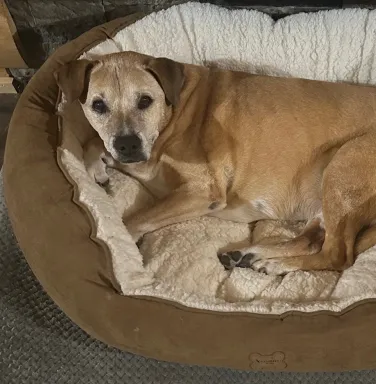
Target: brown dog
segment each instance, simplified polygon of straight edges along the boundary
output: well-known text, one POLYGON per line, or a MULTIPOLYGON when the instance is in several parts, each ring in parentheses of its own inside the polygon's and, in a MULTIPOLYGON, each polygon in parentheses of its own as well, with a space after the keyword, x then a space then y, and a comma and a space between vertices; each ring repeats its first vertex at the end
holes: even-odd
POLYGON ((69 103, 79 98, 86 117, 101 137, 88 144, 86 159, 89 170, 98 182, 104 182, 107 177, 102 158, 138 179, 159 199, 154 207, 139 213, 126 222, 135 242, 146 233, 171 224, 205 215, 241 222, 253 222, 267 219, 308 222, 305 229, 294 239, 276 244, 257 245, 218 256, 226 267, 240 266, 280 274, 295 270, 343 269, 353 264, 355 255, 376 243, 376 175, 376 92, 374 88, 297 79, 275 78, 182 64, 163 58, 154 58, 131 52, 107 55, 97 61, 79 60, 63 66, 56 74, 57 81, 69 103))

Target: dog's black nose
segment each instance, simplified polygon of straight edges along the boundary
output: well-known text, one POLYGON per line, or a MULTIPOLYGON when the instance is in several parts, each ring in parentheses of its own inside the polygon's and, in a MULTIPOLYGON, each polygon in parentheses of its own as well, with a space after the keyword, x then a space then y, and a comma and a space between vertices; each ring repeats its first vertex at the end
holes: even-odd
POLYGON ((114 147, 117 152, 124 156, 128 157, 132 156, 136 154, 141 150, 142 144, 141 140, 137 135, 133 134, 134 135, 118 136, 116 137, 114 141, 114 147))

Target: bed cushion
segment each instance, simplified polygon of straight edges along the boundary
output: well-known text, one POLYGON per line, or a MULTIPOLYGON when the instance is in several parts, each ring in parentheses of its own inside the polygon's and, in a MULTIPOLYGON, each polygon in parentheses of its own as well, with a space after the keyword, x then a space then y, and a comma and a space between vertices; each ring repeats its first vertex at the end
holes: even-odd
MULTIPOLYGON (((376 250, 372 249, 359 256, 354 266, 342 273, 325 271, 306 272, 296 271, 284 277, 267 275, 248 269, 236 268, 230 272, 224 270, 216 254, 226 249, 233 249, 233 244, 257 242, 270 235, 283 239, 296 236, 302 229, 303 222, 291 234, 271 228, 269 222, 259 222, 252 233, 248 224, 236 223, 212 217, 204 217, 169 226, 146 235, 139 253, 122 223, 123 210, 134 212, 148 203, 145 188, 129 177, 118 173, 106 193, 91 180, 84 167, 81 154, 77 149, 90 140, 94 133, 84 117, 79 104, 67 105, 63 99, 60 105, 62 140, 58 158, 63 171, 76 187, 75 199, 92 217, 94 237, 107 247, 117 283, 121 292, 127 295, 154 296, 199 309, 262 314, 281 314, 292 310, 310 312, 323 310, 340 311, 357 302, 376 297, 376 250), (73 145, 75 137, 79 142, 73 145)), ((107 53, 131 50, 156 56, 165 56, 185 63, 206 64, 255 73, 260 72, 276 76, 291 76, 321 80, 373 84, 376 80, 376 73, 373 67, 373 49, 375 44, 371 39, 376 27, 376 13, 358 10, 295 15, 275 23, 268 15, 251 11, 232 11, 205 4, 185 4, 151 15, 120 31, 114 37, 90 49, 82 57, 92 59, 107 53)))
MULTIPOLYGON (((114 264, 107 245, 97 237, 92 216, 77 199, 77 184, 61 171, 57 163, 57 147, 70 132, 60 132, 56 108, 60 99, 53 72, 63 64, 76 58, 106 38, 113 38, 116 32, 133 22, 134 18, 118 20, 97 28, 58 50, 43 66, 33 79, 21 97, 12 119, 6 151, 4 167, 4 185, 7 204, 16 236, 33 271, 51 297, 76 323, 93 336, 111 345, 150 357, 193 364, 224 366, 247 369, 288 370, 304 371, 363 369, 376 367, 375 343, 370 336, 376 319, 376 308, 374 298, 359 302, 337 312, 322 311, 309 313, 293 311, 264 315, 239 311, 235 313, 202 310, 161 298, 144 295, 124 296, 118 294, 122 289, 119 279, 114 273, 114 264)), ((77 131, 71 138, 71 152, 79 158, 83 139, 77 131)), ((140 269, 143 285, 150 276, 140 269)), ((350 76, 360 75, 354 70, 350 76)))

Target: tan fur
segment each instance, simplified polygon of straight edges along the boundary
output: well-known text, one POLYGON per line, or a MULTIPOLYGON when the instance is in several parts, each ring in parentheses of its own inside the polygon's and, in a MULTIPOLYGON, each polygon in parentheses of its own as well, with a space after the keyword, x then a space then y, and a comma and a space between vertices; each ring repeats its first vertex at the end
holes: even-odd
MULTIPOLYGON (((136 241, 146 233, 167 225, 207 214, 234 221, 247 222, 269 220, 306 221, 308 225, 298 237, 285 243, 265 245, 261 248, 241 250, 242 256, 252 254, 248 266, 271 273, 283 273, 298 269, 342 269, 352 265, 355 255, 376 243, 376 231, 372 226, 376 218, 376 92, 375 88, 287 78, 276 78, 168 62, 168 71, 163 71, 163 61, 158 61, 161 81, 147 67, 157 59, 129 52, 107 55, 93 66, 87 89, 81 89, 87 97, 82 103, 85 114, 103 141, 108 152, 116 161, 116 154, 111 147, 111 139, 127 121, 142 135, 148 161, 134 164, 116 164, 115 166, 139 179, 159 200, 155 206, 132 217, 126 224, 136 241), (137 111, 131 103, 139 89, 153 94, 154 102, 149 111, 137 111), (93 96, 103 93, 111 106, 107 118, 97 117, 91 108, 93 96), (166 92, 178 92, 180 100, 175 105, 169 105, 166 92), (366 229, 360 236, 359 243, 355 244, 358 234, 366 229), (184 84, 178 73, 184 73, 184 84)), ((69 70, 58 75, 61 87, 70 90, 69 70)))

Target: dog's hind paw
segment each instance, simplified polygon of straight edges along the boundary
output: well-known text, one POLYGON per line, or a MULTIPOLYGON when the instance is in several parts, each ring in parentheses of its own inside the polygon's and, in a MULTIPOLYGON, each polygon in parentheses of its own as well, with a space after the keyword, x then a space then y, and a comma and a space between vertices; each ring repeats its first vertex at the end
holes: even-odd
POLYGON ((285 275, 290 272, 298 270, 299 269, 293 266, 294 265, 289 265, 289 264, 280 259, 276 258, 277 259, 271 259, 259 260, 253 263, 252 268, 252 269, 261 273, 264 273, 268 275, 285 275))
POLYGON ((245 254, 244 254, 240 251, 228 251, 230 252, 226 252, 218 254, 218 258, 221 263, 225 268, 225 269, 230 270, 234 268, 234 267, 247 268, 251 268, 255 258, 255 255, 251 253, 245 254))

